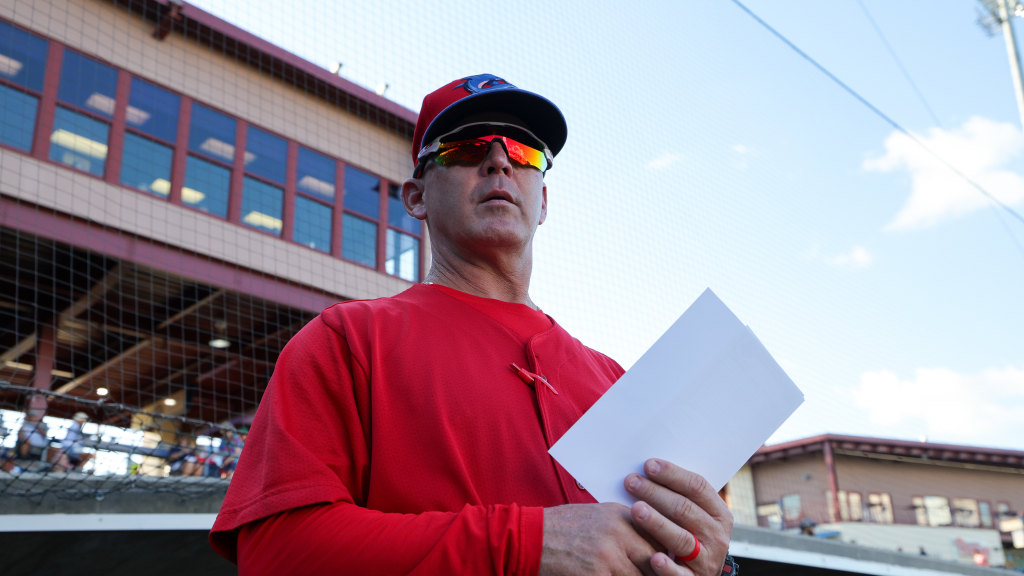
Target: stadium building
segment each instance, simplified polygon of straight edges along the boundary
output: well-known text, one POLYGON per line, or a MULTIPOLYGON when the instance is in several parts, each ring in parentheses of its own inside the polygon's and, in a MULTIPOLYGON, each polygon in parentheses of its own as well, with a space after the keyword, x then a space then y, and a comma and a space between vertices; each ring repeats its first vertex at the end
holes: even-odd
MULTIPOLYGON (((0 480, 0 521, 5 575, 82 573, 231 574, 234 569, 206 546, 206 535, 230 479, 230 448, 251 420, 281 347, 301 326, 334 301, 392 295, 421 279, 428 265, 429 241, 421 224, 403 211, 398 190, 411 171, 409 152, 416 113, 186 3, 173 0, 0 0, 0 429, 4 450, 0 480), (30 413, 43 413, 50 445, 31 457, 13 451, 30 413), (81 431, 86 462, 62 462, 61 440, 81 431), (196 477, 171 464, 179 445, 195 456, 196 477)), ((788 500, 757 484, 752 473, 729 490, 738 521, 734 550, 750 574, 986 574, 987 569, 794 535, 759 524, 764 498, 788 500)))

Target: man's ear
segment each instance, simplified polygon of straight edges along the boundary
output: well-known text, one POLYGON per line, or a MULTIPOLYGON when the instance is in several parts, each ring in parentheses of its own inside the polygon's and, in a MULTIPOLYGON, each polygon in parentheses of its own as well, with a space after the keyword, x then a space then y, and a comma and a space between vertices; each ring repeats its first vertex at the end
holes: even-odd
POLYGON ((547 209, 547 189, 545 184, 542 188, 542 203, 540 217, 538 225, 543 224, 546 219, 547 209))
POLYGON ((407 213, 415 218, 424 221, 427 215, 424 197, 424 183, 422 179, 410 178, 403 183, 401 192, 403 204, 407 213))

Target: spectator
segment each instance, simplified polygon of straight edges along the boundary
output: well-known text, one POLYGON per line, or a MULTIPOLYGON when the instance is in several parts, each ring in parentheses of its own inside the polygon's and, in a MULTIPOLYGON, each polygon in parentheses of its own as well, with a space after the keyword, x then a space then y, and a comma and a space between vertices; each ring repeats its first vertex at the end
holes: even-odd
POLYGON ((230 455, 226 458, 222 469, 224 472, 224 477, 231 478, 237 465, 238 460, 241 454, 248 431, 248 427, 242 427, 235 433, 228 430, 227 435, 230 451, 230 455))
POLYGON ((170 466, 170 476, 200 476, 202 472, 202 466, 199 464, 197 454, 189 438, 185 436, 180 436, 177 444, 169 453, 166 459, 170 466))
POLYGON ((13 474, 20 474, 22 471, 21 467, 17 465, 16 456, 16 450, 9 448, 2 448, 0 451, 0 472, 5 472, 13 474))
POLYGON ((48 426, 42 420, 44 411, 36 409, 28 409, 25 419, 19 432, 16 446, 17 458, 28 460, 47 460, 47 452, 49 447, 48 426))
POLYGON ((219 468, 221 478, 231 478, 233 474, 243 447, 244 441, 244 437, 233 429, 229 429, 224 431, 224 436, 218 451, 222 457, 222 461, 219 468))
POLYGON ((81 470, 94 454, 83 452, 84 435, 83 428, 88 419, 88 415, 83 412, 77 412, 74 416, 65 436, 60 445, 60 450, 55 459, 55 468, 59 471, 81 470))
POLYGON ((241 448, 241 441, 237 436, 234 426, 223 430, 221 441, 216 448, 211 448, 205 469, 205 476, 217 478, 230 478, 233 474, 241 448))

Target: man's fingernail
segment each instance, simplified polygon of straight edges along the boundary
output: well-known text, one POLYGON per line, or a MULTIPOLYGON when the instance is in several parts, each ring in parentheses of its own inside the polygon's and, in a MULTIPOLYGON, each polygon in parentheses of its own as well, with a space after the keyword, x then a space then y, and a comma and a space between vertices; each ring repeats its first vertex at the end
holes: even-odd
POLYGON ((649 474, 656 474, 661 471, 662 465, 660 461, 655 459, 650 459, 648 463, 647 469, 649 474))
POLYGON ((637 518, 641 520, 645 520, 649 517, 650 513, 650 509, 646 504, 641 503, 637 506, 636 513, 637 518))
POLYGON ((630 490, 636 490, 640 488, 641 481, 638 475, 630 475, 627 480, 627 485, 630 490))

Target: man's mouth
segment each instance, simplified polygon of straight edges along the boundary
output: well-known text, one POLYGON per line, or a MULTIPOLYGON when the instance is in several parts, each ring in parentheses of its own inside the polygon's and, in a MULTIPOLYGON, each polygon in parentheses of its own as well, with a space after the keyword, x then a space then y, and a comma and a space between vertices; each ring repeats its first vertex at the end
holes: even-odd
POLYGON ((495 191, 485 197, 483 203, 504 202, 510 203, 514 203, 510 194, 502 191, 495 191))

